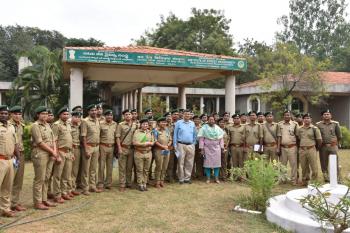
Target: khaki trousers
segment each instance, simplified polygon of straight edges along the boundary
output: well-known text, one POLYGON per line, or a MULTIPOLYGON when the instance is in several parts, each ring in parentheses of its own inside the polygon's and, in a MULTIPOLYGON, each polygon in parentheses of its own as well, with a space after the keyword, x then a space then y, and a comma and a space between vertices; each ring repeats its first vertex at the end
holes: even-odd
POLYGON ((287 166, 288 162, 288 160, 291 168, 291 180, 292 182, 296 182, 297 180, 297 147, 295 146, 290 148, 281 147, 281 156, 280 160, 283 165, 286 166, 287 166))
POLYGON ((0 160, 0 211, 2 212, 6 211, 6 212, 10 211, 11 201, 11 195, 14 176, 13 160, 11 159, 9 160, 0 160))
POLYGON ((172 181, 174 180, 176 176, 177 166, 177 157, 175 156, 175 152, 174 150, 170 150, 169 161, 167 171, 167 180, 172 181))
POLYGON ((118 163, 119 171, 119 179, 120 187, 130 186, 132 185, 132 171, 134 163, 134 150, 130 148, 122 148, 122 152, 119 155, 118 163))
POLYGON ((97 171, 99 155, 99 146, 93 147, 89 146, 88 148, 87 146, 87 152, 91 155, 88 159, 83 153, 82 158, 82 174, 81 178, 82 186, 83 191, 87 191, 90 189, 96 189, 96 183, 97 171))
POLYGON ((244 162, 247 158, 247 153, 244 153, 243 148, 244 147, 240 147, 232 146, 230 147, 231 159, 232 167, 236 167, 243 168, 244 164, 244 162))
POLYGON ((70 187, 72 191, 76 190, 77 188, 77 178, 79 173, 80 167, 81 169, 80 163, 81 165, 81 151, 80 147, 76 148, 73 148, 74 159, 72 163, 72 170, 71 179, 71 183, 70 187))
POLYGON ((311 167, 312 176, 311 174, 311 179, 315 181, 318 177, 317 155, 317 152, 314 146, 313 148, 309 149, 304 149, 300 148, 299 151, 300 159, 300 163, 302 171, 302 179, 303 181, 307 181, 309 179, 310 175, 310 169, 311 167))
POLYGON ((195 146, 194 144, 188 145, 178 143, 177 146, 177 150, 180 155, 178 159, 178 177, 180 182, 184 181, 188 181, 191 179, 191 175, 193 167, 195 150, 195 146))
POLYGON ((159 181, 164 181, 165 176, 166 174, 169 161, 169 155, 163 155, 161 154, 161 150, 157 149, 155 151, 156 170, 156 180, 159 181))
POLYGON ((137 179, 137 184, 140 186, 144 186, 147 184, 149 171, 150 166, 152 157, 152 155, 151 151, 147 153, 143 153, 136 151, 135 150, 134 157, 136 169, 137 179))
POLYGON ((110 187, 112 186, 112 178, 113 164, 113 160, 114 146, 110 147, 109 147, 102 145, 100 147, 99 167, 99 173, 98 178, 99 176, 98 186, 99 188, 110 187), (106 176, 105 173, 105 169, 106 171, 106 176))
POLYGON ((33 148, 32 150, 31 159, 33 163, 34 170, 33 191, 33 201, 35 205, 44 202, 42 201, 47 201, 48 181, 48 179, 51 175, 52 168, 53 164, 53 160, 50 158, 49 153, 46 152, 38 148, 33 148), (49 176, 48 172, 50 172, 49 176), (47 168, 52 167, 49 169, 47 168))
POLYGON ((22 190, 24 174, 25 166, 25 161, 24 152, 22 151, 20 152, 19 161, 19 165, 17 169, 15 170, 15 174, 14 178, 12 191, 11 204, 12 206, 16 206, 19 202, 20 198, 20 194, 22 190))
POLYGON ((263 152, 267 157, 266 159, 272 162, 274 159, 277 163, 279 161, 279 157, 276 152, 276 150, 277 146, 264 146, 263 151, 263 152))

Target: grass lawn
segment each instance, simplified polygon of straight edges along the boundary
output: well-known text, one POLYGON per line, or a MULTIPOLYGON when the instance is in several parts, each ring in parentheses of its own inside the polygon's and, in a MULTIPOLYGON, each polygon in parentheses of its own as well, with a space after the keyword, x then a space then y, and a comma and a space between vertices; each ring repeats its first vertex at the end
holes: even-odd
MULTIPOLYGON (((204 233, 209 232, 250 232, 254 233, 269 232, 286 232, 267 222, 263 216, 256 216, 233 212, 232 209, 239 196, 249 192, 247 185, 235 183, 207 184, 198 180, 190 185, 171 184, 160 190, 151 187, 148 192, 140 192, 134 189, 121 194, 117 189, 117 169, 114 169, 114 184, 113 189, 99 194, 95 193, 89 196, 79 196, 74 199, 48 211, 37 211, 32 208, 32 188, 33 168, 31 163, 26 163, 24 187, 22 195, 23 204, 30 208, 25 212, 18 214, 18 216, 29 215, 17 222, 25 221, 54 214, 88 203, 80 209, 49 219, 7 229, 3 232, 36 232, 63 232, 67 233, 92 232, 131 232, 181 232, 185 233, 196 232, 204 233)), ((343 150, 340 154, 343 176, 347 175, 350 170, 349 150, 343 150)), ((274 191, 277 195, 293 188, 289 185, 280 185, 274 191)), ((14 220, 1 218, 2 223, 7 223, 14 220)))

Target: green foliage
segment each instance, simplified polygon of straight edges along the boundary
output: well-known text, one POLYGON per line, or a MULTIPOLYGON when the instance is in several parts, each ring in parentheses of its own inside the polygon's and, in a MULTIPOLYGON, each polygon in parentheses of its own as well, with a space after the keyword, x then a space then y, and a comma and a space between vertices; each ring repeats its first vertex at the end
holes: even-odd
POLYGON ((160 117, 165 113, 166 109, 166 102, 163 100, 162 100, 160 96, 154 95, 149 95, 147 96, 143 95, 143 100, 142 98, 143 104, 142 103, 143 109, 143 111, 147 109, 147 108, 151 108, 153 112, 154 119, 156 119, 160 117))
POLYGON ((279 19, 279 23, 284 27, 283 31, 277 34, 277 38, 283 42, 287 42, 291 41, 295 42, 298 48, 302 53, 313 56, 319 60, 324 60, 328 57, 334 55, 336 49, 344 46, 350 39, 350 24, 346 20, 346 9, 347 5, 344 0, 312 0, 308 1, 300 0, 290 0, 289 5, 290 11, 288 16, 284 15, 279 19))
POLYGON ((349 129, 344 126, 342 126, 340 127, 342 135, 341 145, 343 149, 349 149, 350 147, 350 133, 349 129))
POLYGON ((87 39, 79 38, 67 38, 65 41, 65 46, 78 47, 86 47, 93 46, 100 47, 105 45, 105 43, 99 40, 93 39, 95 38, 90 38, 86 40, 87 39))
POLYGON ((30 136, 31 123, 30 125, 26 125, 24 128, 23 140, 24 148, 24 155, 26 160, 30 160, 31 158, 31 134, 30 136))
POLYGON ((324 227, 326 225, 333 225, 335 233, 340 233, 349 227, 350 221, 350 200, 349 193, 350 189, 348 188, 347 192, 340 198, 338 202, 334 203, 327 200, 331 196, 330 192, 321 190, 320 185, 315 184, 314 189, 316 190, 316 194, 310 194, 304 198, 300 199, 300 202, 305 209, 324 227))
MULTIPOLYGON (((229 32, 231 20, 226 18, 222 11, 211 9, 205 9, 203 10, 192 8, 191 15, 188 20, 181 19, 171 13, 168 17, 161 16, 161 22, 156 25, 156 28, 150 31, 146 31, 145 34, 135 41, 137 45, 145 45, 163 48, 182 50, 212 54, 229 55, 234 55, 235 53, 233 46, 233 37, 229 32)), ((220 88, 224 87, 224 78, 216 80, 212 80, 201 83, 195 84, 196 87, 205 87, 220 88)))
POLYGON ((292 99, 292 92, 297 88, 305 91, 305 97, 313 104, 318 104, 322 97, 327 96, 326 92, 326 88, 320 76, 320 71, 324 70, 324 63, 318 62, 312 57, 300 53, 300 52, 294 43, 277 43, 270 54, 265 58, 269 60, 269 64, 265 64, 264 68, 260 74, 262 81, 262 88, 266 94, 262 94, 262 100, 267 103, 270 103, 272 108, 276 112, 280 112, 287 108, 292 99))
POLYGON ((231 169, 230 173, 231 175, 230 180, 245 180, 251 189, 251 195, 241 199, 243 201, 242 205, 246 205, 246 207, 256 210, 265 212, 267 203, 272 194, 272 190, 279 182, 282 179, 286 176, 287 170, 283 165, 276 161, 270 162, 266 160, 266 156, 252 153, 247 161, 245 161, 243 168, 235 168, 231 169))

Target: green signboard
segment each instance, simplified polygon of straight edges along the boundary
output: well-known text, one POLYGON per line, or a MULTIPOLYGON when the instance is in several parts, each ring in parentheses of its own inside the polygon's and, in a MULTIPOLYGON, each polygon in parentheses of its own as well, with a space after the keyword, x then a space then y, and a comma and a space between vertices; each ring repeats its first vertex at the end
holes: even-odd
POLYGON ((240 71, 246 71, 247 67, 247 62, 245 59, 235 58, 217 58, 193 56, 186 56, 172 55, 158 54, 136 53, 127 52, 109 51, 86 50, 82 49, 64 49, 64 61, 69 62, 78 62, 95 63, 114 64, 137 65, 172 67, 198 68, 207 69, 231 70, 240 71))

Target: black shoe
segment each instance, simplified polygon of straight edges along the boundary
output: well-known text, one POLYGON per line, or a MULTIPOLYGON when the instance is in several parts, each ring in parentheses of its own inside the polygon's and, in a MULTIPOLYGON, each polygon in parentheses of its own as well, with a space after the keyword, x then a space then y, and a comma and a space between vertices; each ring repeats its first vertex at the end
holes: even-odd
POLYGON ((181 185, 184 184, 184 181, 179 181, 180 186, 181 185))
POLYGON ((192 184, 191 180, 185 180, 184 183, 188 184, 192 184))
POLYGON ((138 190, 142 192, 145 191, 143 186, 139 186, 138 190))

